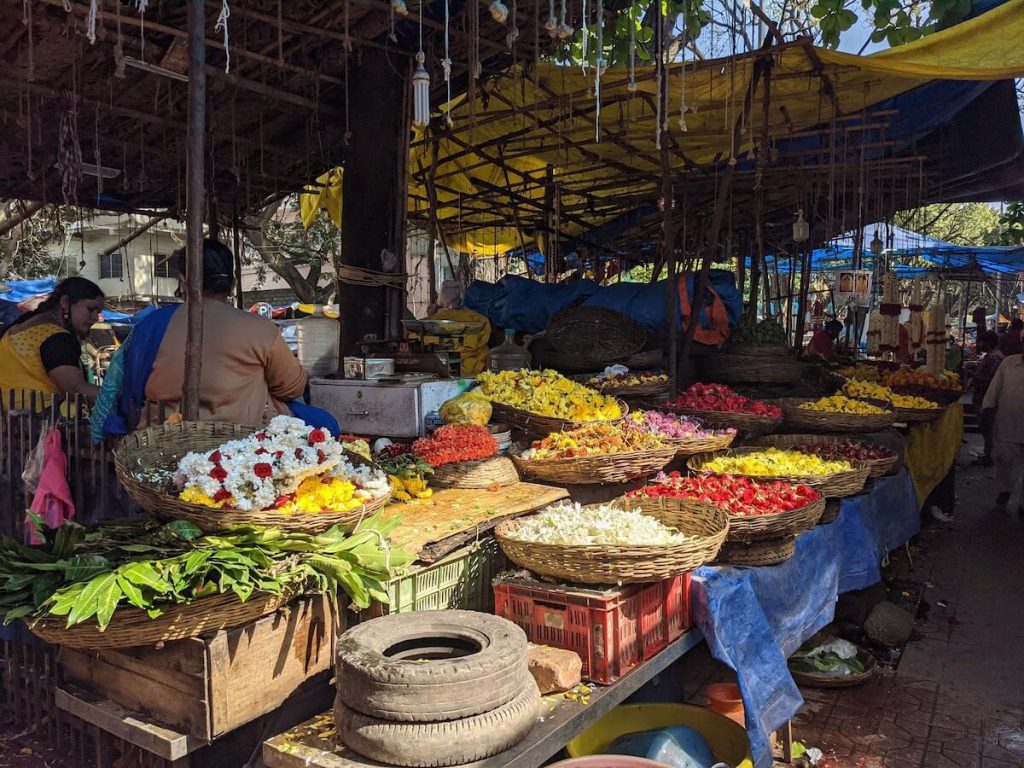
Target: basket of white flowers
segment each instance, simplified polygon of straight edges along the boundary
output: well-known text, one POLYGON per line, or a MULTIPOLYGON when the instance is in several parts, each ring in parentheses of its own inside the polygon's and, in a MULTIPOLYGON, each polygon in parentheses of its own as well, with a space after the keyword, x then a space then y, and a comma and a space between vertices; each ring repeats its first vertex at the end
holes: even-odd
POLYGON ((725 512, 710 505, 681 522, 677 527, 670 527, 636 509, 623 508, 620 503, 585 506, 564 502, 545 509, 538 514, 502 523, 496 530, 496 536, 507 557, 518 565, 541 575, 583 584, 643 583, 664 579, 689 571, 714 559, 728 534, 729 517, 725 512))
POLYGON ((320 533, 336 525, 353 526, 385 505, 392 496, 388 475, 370 462, 346 450, 329 434, 288 416, 278 416, 262 429, 212 422, 183 422, 154 427, 127 435, 115 454, 115 467, 122 485, 140 506, 158 518, 188 520, 209 534, 242 525, 274 526, 287 530, 320 533))

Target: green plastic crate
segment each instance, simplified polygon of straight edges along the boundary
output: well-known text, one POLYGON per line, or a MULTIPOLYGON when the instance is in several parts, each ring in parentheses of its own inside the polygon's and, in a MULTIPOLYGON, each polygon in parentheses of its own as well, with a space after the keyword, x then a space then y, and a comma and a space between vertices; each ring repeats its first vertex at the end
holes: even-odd
POLYGON ((459 550, 431 565, 413 567, 415 572, 387 583, 391 604, 383 607, 383 613, 387 614, 429 610, 459 609, 493 612, 493 592, 491 584, 493 577, 505 567, 505 558, 496 540, 489 536, 459 550))

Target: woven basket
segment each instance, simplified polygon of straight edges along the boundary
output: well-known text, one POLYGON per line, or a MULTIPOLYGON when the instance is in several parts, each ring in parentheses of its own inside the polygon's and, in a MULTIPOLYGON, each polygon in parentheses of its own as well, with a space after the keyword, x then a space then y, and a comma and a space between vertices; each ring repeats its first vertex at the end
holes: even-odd
MULTIPOLYGON (((856 494, 862 491, 869 474, 869 467, 859 464, 849 471, 817 476, 789 476, 785 475, 771 476, 749 476, 755 480, 769 482, 777 480, 792 483, 809 485, 827 498, 839 498, 856 494)), ((715 456, 708 454, 701 454, 691 458, 687 465, 691 472, 702 474, 712 474, 702 467, 715 456)), ((762 449, 754 446, 729 450, 729 455, 740 455, 758 452, 762 449)))
POLYGON ((557 370, 564 373, 592 373, 602 371, 609 363, 620 362, 631 369, 640 370, 656 367, 663 363, 662 353, 660 349, 642 351, 623 360, 598 360, 571 352, 561 352, 552 348, 548 348, 537 353, 538 365, 557 370))
POLYGON ((781 417, 777 418, 732 412, 720 412, 678 408, 671 406, 662 406, 661 410, 671 413, 689 416, 699 419, 703 425, 711 429, 722 429, 733 428, 738 432, 749 436, 764 435, 775 431, 784 422, 781 417))
POLYGON ((775 565, 790 559, 795 553, 795 537, 789 536, 784 538, 759 540, 748 543, 726 543, 720 551, 716 563, 752 567, 759 566, 775 565))
POLYGON ((664 438, 664 442, 675 447, 677 459, 702 453, 713 452, 728 449, 733 443, 736 438, 736 434, 728 434, 726 435, 712 435, 701 437, 693 437, 674 439, 664 438))
POLYGON ((578 350, 587 350, 590 357, 602 360, 617 360, 638 353, 646 343, 647 333, 643 326, 627 315, 603 307, 579 306, 557 312, 548 320, 545 337, 556 350, 567 352, 578 350))
POLYGON ((713 560, 722 545, 728 530, 728 515, 709 505, 701 514, 694 514, 680 520, 677 529, 687 536, 687 541, 677 544, 624 546, 602 545, 571 546, 525 542, 513 538, 520 520, 507 521, 497 526, 496 536, 507 557, 518 565, 540 575, 582 584, 642 583, 662 580, 694 569, 713 560))
MULTIPOLYGON (((755 445, 788 449, 802 445, 812 445, 817 443, 834 444, 840 444, 846 442, 860 442, 874 448, 883 448, 867 441, 831 435, 795 435, 774 435, 761 438, 755 441, 755 445)), ((892 472, 899 462, 899 454, 884 448, 891 456, 885 458, 864 460, 856 463, 869 467, 869 478, 882 477, 892 472)))
POLYGON ((930 409, 921 409, 893 407, 895 422, 908 423, 927 423, 935 420, 941 416, 944 412, 946 408, 930 409))
POLYGON ((804 377, 805 365, 791 357, 776 354, 764 355, 753 355, 720 353, 708 357, 703 361, 702 368, 705 376, 708 381, 726 384, 789 384, 798 382, 804 377))
POLYGON ((782 344, 776 344, 753 342, 732 342, 726 348, 727 353, 732 355, 753 356, 788 356, 792 359, 792 350, 788 347, 782 344))
POLYGON ((890 412, 885 414, 859 414, 829 413, 799 408, 800 403, 811 402, 811 400, 795 398, 786 398, 775 401, 783 410, 785 427, 810 432, 837 433, 865 433, 881 431, 891 427, 894 421, 894 414, 890 412))
POLYGON ((432 486, 440 488, 483 489, 513 484, 519 482, 519 476, 512 461, 505 457, 501 456, 483 460, 455 463, 436 467, 429 481, 432 486))
MULTIPOLYGON (((252 511, 246 512, 227 509, 214 509, 181 501, 168 489, 160 488, 139 478, 136 473, 154 470, 174 470, 185 453, 212 451, 228 440, 242 438, 253 432, 255 428, 217 422, 182 422, 172 425, 161 425, 132 433, 125 437, 115 453, 115 469, 119 480, 131 498, 144 509, 160 519, 190 521, 209 534, 219 532, 241 525, 274 526, 284 529, 318 534, 336 525, 354 525, 383 507, 390 500, 390 493, 352 510, 341 512, 323 512, 315 514, 283 514, 276 510, 252 511)), ((349 453, 347 459, 356 464, 367 463, 361 456, 349 453)))
MULTIPOLYGON (((543 438, 555 432, 565 431, 596 423, 602 423, 598 421, 580 422, 533 414, 526 411, 499 403, 492 402, 492 418, 520 430, 530 436, 543 438)), ((623 418, 629 413, 629 406, 623 401, 619 401, 623 418)), ((605 420, 603 423, 617 423, 623 419, 615 420, 605 420)))
POLYGON ((826 525, 835 522, 838 518, 841 507, 841 502, 836 499, 826 500, 825 510, 818 522, 818 525, 826 525))
POLYGON ((85 650, 111 649, 150 645, 168 641, 184 639, 219 630, 225 630, 244 625, 272 612, 288 603, 294 596, 278 596, 265 593, 255 593, 243 603, 232 592, 206 597, 189 604, 169 606, 161 616, 151 620, 145 610, 132 607, 119 607, 105 630, 101 631, 96 623, 85 622, 66 629, 65 617, 47 617, 28 625, 32 633, 47 642, 85 650))
POLYGON ((861 673, 855 673, 841 677, 814 674, 803 672, 790 668, 790 672, 795 683, 800 686, 835 689, 853 687, 860 685, 868 681, 873 675, 877 667, 877 661, 869 652, 859 649, 858 657, 865 666, 865 671, 861 673))
MULTIPOLYGON (((729 526, 726 542, 747 542, 796 535, 812 528, 817 524, 825 510, 825 499, 820 499, 802 508, 777 514, 752 517, 728 514, 729 526)), ((620 499, 620 504, 638 508, 644 513, 657 518, 667 525, 677 527, 679 521, 702 510, 710 504, 698 500, 666 497, 627 497, 620 499)))
POLYGON ((913 396, 918 396, 937 403, 941 406, 948 406, 960 401, 963 392, 936 390, 921 387, 911 386, 895 386, 890 388, 894 392, 898 394, 913 396))
POLYGON ((564 459, 525 459, 520 455, 524 446, 514 446, 509 454, 520 474, 525 477, 562 485, 589 485, 623 483, 648 477, 660 471, 676 457, 677 449, 673 446, 655 450, 564 459))
POLYGON ((599 385, 589 383, 590 376, 584 383, 593 388, 597 389, 605 395, 624 398, 635 398, 656 397, 669 393, 669 382, 651 382, 630 386, 599 385))

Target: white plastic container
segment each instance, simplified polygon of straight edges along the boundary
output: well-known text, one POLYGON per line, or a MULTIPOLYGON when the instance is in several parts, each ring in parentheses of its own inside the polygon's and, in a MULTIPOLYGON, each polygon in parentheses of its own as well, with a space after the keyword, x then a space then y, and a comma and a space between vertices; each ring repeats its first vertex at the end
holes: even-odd
POLYGON ((296 324, 297 355, 300 363, 312 376, 325 376, 335 373, 339 367, 340 321, 323 316, 321 308, 317 307, 316 314, 299 320, 296 324))

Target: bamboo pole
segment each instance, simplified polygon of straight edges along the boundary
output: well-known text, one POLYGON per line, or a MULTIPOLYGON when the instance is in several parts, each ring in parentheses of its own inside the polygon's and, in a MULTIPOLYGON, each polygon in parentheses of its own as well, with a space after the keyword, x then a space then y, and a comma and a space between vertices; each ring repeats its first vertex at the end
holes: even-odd
POLYGON ((184 420, 195 421, 199 419, 199 391, 202 371, 203 315, 202 281, 203 275, 203 228, 205 216, 205 185, 204 181, 206 116, 206 79, 204 33, 205 25, 205 0, 189 0, 188 11, 189 90, 188 107, 187 187, 186 194, 187 209, 186 230, 187 239, 186 254, 187 265, 185 378, 182 403, 184 420))
POLYGON ((109 255, 121 249, 156 225, 172 215, 173 211, 168 212, 151 218, 147 221, 140 225, 127 235, 119 240, 117 243, 103 250, 99 255, 100 259, 109 255))
MULTIPOLYGON (((673 398, 678 394, 678 352, 679 328, 676 320, 678 301, 677 263, 674 246, 675 230, 673 219, 673 196, 667 132, 662 131, 661 143, 663 218, 663 259, 667 266, 666 295, 666 318, 668 329, 668 371, 670 379, 670 392, 673 398)), ((696 305, 691 305, 691 316, 697 313, 696 305)), ((651 279, 656 280, 657 273, 651 279)))

